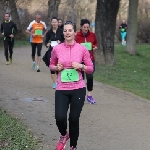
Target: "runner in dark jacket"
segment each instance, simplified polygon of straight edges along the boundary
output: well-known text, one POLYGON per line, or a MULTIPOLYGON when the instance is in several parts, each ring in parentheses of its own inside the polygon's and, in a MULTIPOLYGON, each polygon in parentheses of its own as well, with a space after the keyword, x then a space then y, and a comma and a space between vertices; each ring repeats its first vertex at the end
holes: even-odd
POLYGON ((4 19, 6 20, 1 24, 1 33, 3 37, 4 44, 4 48, 6 60, 6 65, 10 65, 8 64, 12 63, 13 45, 14 47, 14 38, 16 34, 18 31, 15 23, 10 20, 10 15, 9 13, 5 13, 4 19), (8 50, 9 52, 9 58, 8 55, 8 50))
MULTIPOLYGON (((48 53, 44 56, 45 60, 43 59, 44 61, 48 63, 48 67, 49 65, 49 61, 51 56, 51 52, 54 46, 56 46, 58 44, 62 43, 64 40, 63 31, 62 29, 58 27, 58 19, 55 17, 54 16, 51 20, 51 22, 52 28, 48 31, 46 35, 45 46, 49 48, 48 50, 49 51, 45 53, 48 53), (48 61, 45 61, 47 57, 48 59, 49 57, 48 61)), ((52 88, 55 89, 56 87, 56 72, 54 71, 50 71, 51 73, 51 77, 53 81, 53 83, 52 88)))

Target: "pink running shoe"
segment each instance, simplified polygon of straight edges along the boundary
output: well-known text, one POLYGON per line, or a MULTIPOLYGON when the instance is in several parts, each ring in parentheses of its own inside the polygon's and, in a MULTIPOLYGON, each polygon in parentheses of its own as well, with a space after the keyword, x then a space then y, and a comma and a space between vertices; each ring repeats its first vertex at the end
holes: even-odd
POLYGON ((56 150, 64 150, 64 149, 66 145, 66 143, 69 138, 69 133, 68 133, 64 136, 61 135, 56 145, 56 150))
POLYGON ((77 150, 77 148, 70 147, 70 150, 77 150))

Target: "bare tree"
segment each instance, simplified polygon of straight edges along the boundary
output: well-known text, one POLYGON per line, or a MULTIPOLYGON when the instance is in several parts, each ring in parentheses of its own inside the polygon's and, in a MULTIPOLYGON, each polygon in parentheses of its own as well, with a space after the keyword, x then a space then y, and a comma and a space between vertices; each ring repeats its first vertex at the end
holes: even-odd
POLYGON ((128 53, 135 55, 136 53, 136 49, 135 44, 136 46, 137 29, 137 14, 138 4, 138 0, 129 0, 129 10, 128 14, 129 13, 128 23, 128 27, 127 34, 128 32, 127 39, 127 45, 126 49, 128 53))
POLYGON ((97 38, 99 42, 99 46, 98 51, 100 59, 96 61, 100 62, 98 63, 103 62, 104 64, 108 64, 112 65, 115 63, 114 54, 114 38, 116 26, 116 19, 119 8, 119 4, 120 0, 97 0, 96 17, 96 30, 97 38))
POLYGON ((21 31, 21 24, 17 10, 16 1, 14 0, 9 0, 9 5, 10 11, 12 18, 12 19, 15 23, 17 25, 18 31, 21 31))
POLYGON ((58 15, 58 8, 61 1, 62 0, 49 0, 48 3, 48 16, 50 19, 55 16, 57 17, 58 15))

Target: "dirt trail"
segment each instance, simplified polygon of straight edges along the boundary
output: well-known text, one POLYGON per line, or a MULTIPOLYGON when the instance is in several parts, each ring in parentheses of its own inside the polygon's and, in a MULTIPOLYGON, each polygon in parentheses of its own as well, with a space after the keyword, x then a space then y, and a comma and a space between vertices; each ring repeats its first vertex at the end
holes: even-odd
MULTIPOLYGON (((127 92, 96 82, 95 81, 93 94, 97 102, 95 105, 91 105, 86 102, 83 109, 80 120, 80 135, 78 143, 78 150, 89 150, 150 150, 150 101, 146 100, 127 92)), ((0 51, 0 107, 6 110, 12 115, 22 120, 34 134, 41 142, 43 146, 43 150, 55 150, 55 146, 59 133, 55 124, 54 113, 54 90, 51 89, 51 82, 49 70, 42 61, 41 64, 41 72, 37 73, 36 71, 31 69, 30 47, 24 47, 22 48, 15 48, 13 56, 13 64, 6 66, 3 51, 0 51), (33 97, 33 100, 29 99, 33 97)), ((47 49, 43 48, 42 53, 43 55, 47 49)))

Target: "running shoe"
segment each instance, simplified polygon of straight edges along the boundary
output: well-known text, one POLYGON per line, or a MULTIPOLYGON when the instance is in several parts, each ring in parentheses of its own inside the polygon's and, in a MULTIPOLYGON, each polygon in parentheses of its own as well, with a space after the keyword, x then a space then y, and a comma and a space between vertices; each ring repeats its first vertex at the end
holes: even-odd
POLYGON ((53 83, 52 88, 55 89, 56 89, 57 84, 55 83, 53 83))
POLYGON ((124 46, 126 46, 126 41, 125 41, 121 44, 124 46))
POLYGON ((10 64, 12 64, 12 58, 10 58, 9 61, 10 64))
POLYGON ((6 61, 6 65, 9 65, 9 61, 6 61))
POLYGON ((77 148, 71 147, 70 146, 70 150, 77 150, 77 148))
POLYGON ((37 68, 37 72, 40 72, 40 69, 38 65, 37 68))
POLYGON ((65 146, 66 148, 66 143, 69 138, 69 133, 68 133, 64 136, 60 136, 60 137, 56 145, 56 150, 64 150, 65 146))
POLYGON ((87 101, 91 104, 93 104, 97 102, 94 100, 92 96, 87 96, 87 101))
POLYGON ((36 69, 35 68, 36 65, 34 61, 32 64, 32 69, 36 69))

